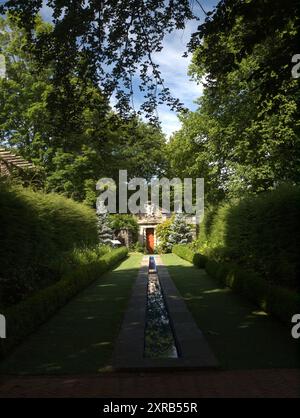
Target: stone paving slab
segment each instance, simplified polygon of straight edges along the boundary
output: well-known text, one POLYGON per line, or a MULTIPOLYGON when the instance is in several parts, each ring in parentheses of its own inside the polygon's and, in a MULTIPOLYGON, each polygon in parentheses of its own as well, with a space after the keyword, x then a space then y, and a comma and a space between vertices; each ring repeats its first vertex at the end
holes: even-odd
POLYGON ((300 369, 260 369, 255 370, 226 371, 214 370, 163 372, 131 373, 126 372, 116 373, 102 373, 96 376, 46 376, 42 377, 32 376, 21 377, 5 376, 0 376, 0 398, 66 397, 77 398, 83 397, 96 398, 206 398, 300 398, 300 369))
POLYGON ((127 312, 126 312, 120 333, 118 337, 113 355, 113 367, 116 369, 128 369, 132 370, 149 369, 163 369, 170 368, 175 369, 214 368, 218 366, 216 358, 210 349, 204 336, 197 326, 192 316, 188 310, 183 299, 179 294, 169 274, 167 269, 163 264, 159 256, 155 256, 157 270, 170 320, 170 324, 173 330, 176 343, 179 354, 179 358, 144 358, 144 340, 146 317, 148 276, 148 271, 149 257, 145 256, 142 261, 142 264, 134 286, 132 295, 127 312))

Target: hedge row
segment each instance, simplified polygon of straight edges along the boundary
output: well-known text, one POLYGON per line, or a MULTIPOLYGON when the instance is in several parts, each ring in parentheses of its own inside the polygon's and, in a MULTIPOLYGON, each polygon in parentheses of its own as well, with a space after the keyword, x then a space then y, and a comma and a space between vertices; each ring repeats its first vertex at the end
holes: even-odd
POLYGON ((207 260, 207 258, 199 253, 197 253, 188 245, 174 245, 171 251, 180 257, 188 261, 196 266, 200 268, 204 268, 207 260))
POLYGON ((126 256, 128 252, 126 247, 113 250, 91 262, 90 255, 85 258, 83 256, 84 250, 79 258, 79 263, 64 276, 60 281, 53 285, 43 289, 27 299, 3 312, 6 318, 7 324, 7 338, 4 340, 0 340, 0 357, 3 357, 7 353, 26 336, 32 332, 40 325, 47 320, 60 308, 65 305, 68 301, 92 282, 126 256))
POLYGON ((204 267, 210 276, 220 281, 225 285, 229 287, 234 291, 242 295, 268 313, 289 324, 292 316, 296 313, 300 312, 300 295, 294 291, 278 286, 269 283, 259 275, 249 270, 244 269, 232 263, 222 263, 207 258, 196 253, 188 246, 176 246, 173 250, 174 253, 200 267, 204 267), (201 260, 200 265, 193 260, 201 260))
POLYGON ((198 249, 200 253, 206 255, 211 259, 222 262, 232 262, 257 272, 269 283, 293 289, 300 290, 300 259, 299 255, 300 239, 300 187, 282 186, 275 190, 258 196, 245 198, 238 201, 226 202, 217 207, 211 207, 206 210, 204 220, 200 226, 200 233, 198 239, 198 249))
POLYGON ((77 247, 93 245, 97 243, 96 215, 94 211, 85 205, 77 203, 70 199, 65 198, 56 194, 47 194, 5 184, 0 182, 0 263, 1 267, 0 274, 0 291, 8 286, 13 289, 8 297, 0 299, 0 307, 8 306, 18 302, 35 291, 53 284, 60 276, 62 259, 66 253, 77 247))

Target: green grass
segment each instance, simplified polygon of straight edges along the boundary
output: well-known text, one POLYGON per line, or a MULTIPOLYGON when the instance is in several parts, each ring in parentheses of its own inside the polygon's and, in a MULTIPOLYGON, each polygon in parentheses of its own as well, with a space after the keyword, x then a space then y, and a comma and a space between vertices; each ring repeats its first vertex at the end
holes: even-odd
POLYGON ((42 326, 0 364, 0 373, 5 374, 67 374, 96 373, 110 368, 114 342, 118 334, 131 292, 132 286, 138 273, 142 256, 141 254, 133 254, 112 271, 105 274, 60 310, 54 317, 42 326))
POLYGON ((300 367, 300 359, 299 340, 291 339, 291 326, 285 326, 270 317, 243 298, 235 294, 228 288, 221 287, 218 282, 210 278, 204 270, 196 268, 190 263, 173 254, 167 254, 162 256, 163 261, 167 267, 178 290, 185 300, 187 305, 200 329, 201 329, 222 367, 226 369, 289 368, 300 367))

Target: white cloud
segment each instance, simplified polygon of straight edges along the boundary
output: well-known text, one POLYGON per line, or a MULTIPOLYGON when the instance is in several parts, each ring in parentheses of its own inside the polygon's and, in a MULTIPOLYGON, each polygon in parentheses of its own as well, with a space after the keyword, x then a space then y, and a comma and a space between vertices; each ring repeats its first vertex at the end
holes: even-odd
POLYGON ((167 137, 168 138, 176 131, 180 129, 181 125, 181 123, 175 112, 170 111, 168 108, 163 109, 159 107, 158 111, 162 127, 162 129, 164 133, 167 137))
MULTIPOLYGON (((195 100, 199 98, 203 92, 203 85, 191 80, 187 73, 192 58, 190 53, 186 58, 182 56, 186 50, 186 46, 191 34, 195 28, 193 23, 189 23, 184 31, 178 31, 167 37, 164 43, 164 49, 159 53, 154 55, 154 60, 160 67, 161 73, 165 83, 165 86, 169 88, 173 96, 177 98, 190 110, 196 109, 195 100)), ((159 108, 159 115, 164 133, 169 137, 172 133, 180 128, 180 122, 175 113, 165 106, 164 109, 159 108)))

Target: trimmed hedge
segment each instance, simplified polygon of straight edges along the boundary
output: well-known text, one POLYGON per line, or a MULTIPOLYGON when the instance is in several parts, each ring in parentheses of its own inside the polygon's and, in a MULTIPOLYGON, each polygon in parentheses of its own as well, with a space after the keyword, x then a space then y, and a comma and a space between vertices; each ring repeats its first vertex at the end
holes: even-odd
POLYGON ((278 286, 269 283, 259 275, 249 270, 243 269, 239 266, 233 263, 221 263, 212 259, 208 259, 200 254, 195 253, 190 247, 181 245, 175 247, 173 252, 182 258, 196 265, 199 265, 192 260, 205 260, 204 264, 200 262, 202 268, 204 265, 207 273, 212 277, 222 282, 225 286, 229 287, 234 291, 244 296, 263 310, 284 322, 290 323, 292 316, 296 313, 300 312, 300 295, 294 291, 278 286))
POLYGON ((56 194, 46 194, 15 186, 10 186, 0 182, 0 263, 1 267, 0 274, 0 291, 2 298, 0 296, 0 307, 6 307, 18 302, 34 292, 50 285, 61 277, 61 263, 66 253, 71 251, 75 247, 80 247, 94 245, 98 242, 95 212, 84 204, 80 204, 56 194))
POLYGON ((27 299, 3 312, 6 318, 7 324, 7 338, 4 340, 0 340, 0 357, 4 357, 9 351, 25 337, 36 329, 40 325, 47 320, 60 308, 79 292, 85 288, 101 275, 117 263, 126 257, 128 252, 127 248, 123 247, 107 253, 98 259, 91 262, 89 256, 84 259, 80 257, 80 263, 68 272, 60 281, 53 285, 43 289, 27 299))
POLYGON ((300 312, 300 295, 294 291, 280 286, 270 284, 258 274, 252 271, 243 269, 237 265, 231 264, 219 263, 213 260, 209 260, 206 264, 206 270, 209 275, 219 280, 225 285, 229 287, 234 291, 242 295, 266 312, 286 323, 290 323, 292 316, 296 313, 300 312))
POLYGON ((207 260, 207 258, 199 253, 196 253, 189 245, 185 245, 179 244, 178 245, 174 245, 172 249, 172 252, 182 258, 190 262, 196 266, 200 268, 204 268, 207 260))
POLYGON ((300 259, 299 255, 300 239, 300 187, 282 186, 275 190, 267 192, 255 197, 249 197, 239 200, 224 203, 217 207, 211 207, 206 210, 204 219, 200 226, 200 232, 197 242, 199 252, 217 261, 234 263, 256 272, 269 283, 293 289, 300 290, 300 259))

